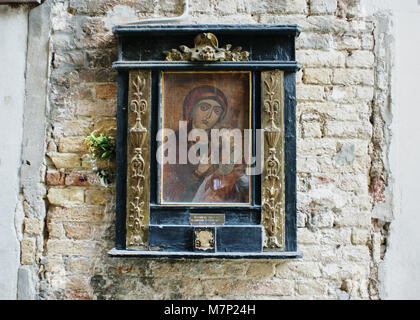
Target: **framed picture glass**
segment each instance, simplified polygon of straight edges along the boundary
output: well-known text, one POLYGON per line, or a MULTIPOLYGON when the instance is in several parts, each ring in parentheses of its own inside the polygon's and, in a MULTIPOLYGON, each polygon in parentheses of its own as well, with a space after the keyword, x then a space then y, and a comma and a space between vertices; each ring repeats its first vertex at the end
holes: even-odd
POLYGON ((229 205, 249 205, 251 200, 251 178, 247 173, 246 168, 251 150, 252 114, 252 80, 250 71, 206 71, 196 72, 179 71, 179 72, 162 72, 160 115, 160 129, 162 146, 159 153, 160 183, 160 204, 229 205))

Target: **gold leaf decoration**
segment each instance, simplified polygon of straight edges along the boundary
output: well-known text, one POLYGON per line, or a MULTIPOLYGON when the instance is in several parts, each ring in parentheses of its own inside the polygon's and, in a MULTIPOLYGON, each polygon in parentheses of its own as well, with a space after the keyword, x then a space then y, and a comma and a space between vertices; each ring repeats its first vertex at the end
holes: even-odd
POLYGON ((212 33, 201 33, 194 38, 194 49, 184 45, 179 46, 180 50, 175 49, 171 49, 171 51, 165 51, 166 61, 204 61, 208 62, 221 61, 248 61, 249 56, 249 52, 243 51, 241 47, 237 47, 231 51, 232 44, 228 44, 223 48, 219 48, 219 43, 217 37, 212 33))
POLYGON ((283 250, 285 246, 285 203, 284 168, 284 124, 283 113, 284 109, 283 96, 283 72, 279 70, 261 72, 262 82, 263 110, 264 146, 264 155, 265 161, 262 179, 262 223, 265 231, 264 246, 265 251, 283 250))
POLYGON ((151 75, 150 71, 132 71, 130 74, 130 86, 129 90, 130 104, 128 118, 129 129, 128 136, 129 141, 128 150, 128 157, 129 161, 127 171, 127 233, 126 237, 127 249, 147 249, 149 214, 149 192, 148 188, 149 168, 148 162, 149 156, 148 130, 149 126, 149 116, 151 75))

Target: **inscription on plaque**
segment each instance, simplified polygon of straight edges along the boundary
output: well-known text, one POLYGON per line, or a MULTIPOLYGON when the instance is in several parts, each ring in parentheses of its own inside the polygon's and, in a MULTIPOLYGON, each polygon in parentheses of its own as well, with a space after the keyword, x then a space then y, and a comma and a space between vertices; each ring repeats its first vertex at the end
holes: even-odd
POLYGON ((193 225, 224 225, 225 221, 225 215, 223 214, 190 214, 190 224, 193 225))

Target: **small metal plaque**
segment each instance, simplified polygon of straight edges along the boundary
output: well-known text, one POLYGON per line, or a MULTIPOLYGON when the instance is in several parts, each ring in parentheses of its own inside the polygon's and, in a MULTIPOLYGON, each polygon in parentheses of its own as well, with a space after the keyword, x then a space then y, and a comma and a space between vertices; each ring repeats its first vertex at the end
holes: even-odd
POLYGON ((190 214, 190 224, 193 225, 224 225, 225 221, 225 215, 223 214, 190 214))

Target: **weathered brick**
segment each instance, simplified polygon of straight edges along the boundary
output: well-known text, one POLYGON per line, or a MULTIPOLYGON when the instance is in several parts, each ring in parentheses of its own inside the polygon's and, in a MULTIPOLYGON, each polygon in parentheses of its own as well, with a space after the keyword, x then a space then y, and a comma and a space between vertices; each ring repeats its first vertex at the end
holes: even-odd
POLYGON ((21 242, 21 263, 24 265, 32 265, 35 261, 36 240, 33 238, 29 238, 25 237, 21 242))
POLYGON ((369 237, 369 230, 365 229, 361 229, 355 228, 352 230, 351 239, 352 244, 357 245, 365 245, 369 237))
POLYGON ((49 152, 48 155, 51 159, 57 169, 64 168, 77 168, 81 166, 81 157, 79 154, 71 153, 67 153, 49 152))
POLYGON ((319 244, 319 234, 311 231, 306 228, 298 228, 298 233, 297 237, 299 245, 300 244, 319 244))
POLYGON ((71 300, 92 300, 92 294, 84 290, 67 290, 65 291, 66 299, 71 300))
POLYGON ((62 223, 55 223, 49 222, 47 223, 47 227, 48 235, 49 239, 55 239, 53 238, 59 239, 63 237, 64 233, 64 229, 62 223))
POLYGON ((360 262, 351 262, 343 263, 342 261, 337 263, 329 263, 322 267, 323 276, 329 279, 339 280, 344 279, 361 279, 366 278, 370 271, 369 264, 365 263, 361 264, 360 262))
POLYGON ((297 277, 302 278, 308 277, 313 278, 320 277, 321 274, 319 265, 315 262, 294 261, 292 262, 281 263, 276 266, 276 277, 283 278, 295 278, 297 277))
POLYGON ((89 186, 93 185, 101 183, 100 182, 99 177, 94 173, 90 171, 78 171, 74 170, 67 174, 65 180, 65 184, 71 186, 89 186))
POLYGON ((297 284, 297 290, 299 294, 306 295, 314 295, 325 294, 327 289, 327 285, 319 281, 313 280, 308 280, 306 281, 299 281, 297 284))
POLYGON ((79 78, 80 82, 85 83, 90 83, 95 81, 95 73, 93 70, 89 69, 83 69, 85 70, 80 70, 78 74, 79 74, 79 78))
POLYGON ((103 205, 107 203, 109 201, 110 197, 110 193, 103 190, 98 190, 100 189, 96 190, 86 190, 85 194, 86 196, 86 203, 94 205, 103 205))
POLYGON ((313 14, 334 14, 337 9, 337 0, 311 0, 310 3, 310 13, 313 14))
POLYGON ((347 57, 346 62, 346 66, 352 68, 373 68, 374 66, 374 56, 372 52, 370 51, 366 51, 356 50, 358 51, 353 51, 350 53, 352 54, 347 57))
POLYGON ((238 296, 256 295, 254 296, 262 295, 285 296, 291 296, 294 292, 294 281, 289 279, 267 278, 263 278, 251 281, 249 280, 234 280, 230 289, 231 294, 233 292, 238 296))
POLYGON ((64 228, 66 237, 70 239, 80 240, 81 239, 88 239, 90 238, 92 233, 92 229, 89 225, 85 224, 64 224, 64 228))
POLYGON ((96 98, 101 99, 115 99, 117 95, 117 87, 115 83, 110 83, 112 84, 100 84, 96 86, 96 98))
POLYGON ((78 275, 74 275, 76 276, 68 276, 68 280, 66 283, 66 289, 68 289, 80 291, 85 291, 85 289, 89 287, 89 277, 78 275))
POLYGON ((323 134, 323 126, 321 123, 313 121, 314 122, 303 122, 302 125, 302 133, 303 133, 302 137, 305 138, 321 138, 323 134))
POLYGON ((238 262, 229 262, 231 263, 226 263, 222 265, 223 275, 227 277, 236 276, 242 276, 246 273, 247 269, 248 266, 246 264, 238 262))
POLYGON ((315 155, 313 154, 322 155, 334 155, 337 151, 337 142, 333 139, 327 139, 329 138, 321 139, 310 139, 309 138, 300 140, 297 149, 300 155, 315 155))
POLYGON ((331 121, 326 121, 326 127, 325 131, 327 137, 358 138, 369 138, 371 135, 371 127, 370 123, 351 122, 331 121))
POLYGON ((73 51, 73 52, 62 53, 58 52, 54 52, 54 56, 53 65, 54 68, 75 68, 82 67, 84 63, 84 56, 82 52, 73 51))
POLYGON ((107 117, 116 117, 116 99, 107 99, 105 100, 95 100, 97 101, 82 100, 76 101, 75 114, 82 116, 88 116, 92 117, 93 116, 98 117, 102 116, 107 117))
POLYGON ((328 50, 335 47, 335 42, 333 37, 331 34, 327 34, 313 33, 312 33, 307 32, 303 33, 297 38, 296 47, 298 50, 305 49, 311 49, 328 50))
POLYGON ((327 51, 305 50, 297 50, 297 60, 305 67, 315 68, 336 67, 345 67, 346 54, 341 51, 327 51))
POLYGON ((104 213, 104 209, 101 207, 93 206, 85 207, 87 206, 68 208, 64 208, 56 206, 50 206, 48 213, 48 220, 52 222, 89 222, 94 223, 102 221, 104 213))
POLYGON ((43 221, 38 219, 29 218, 25 218, 24 221, 24 232, 31 235, 39 235, 42 233, 43 229, 43 221))
POLYGON ((68 270, 71 272, 77 273, 81 272, 82 273, 86 273, 89 271, 90 267, 90 263, 89 259, 82 257, 72 257, 69 259, 68 266, 68 270))
POLYGON ((88 152, 85 143, 85 137, 67 137, 65 138, 61 138, 59 141, 58 147, 58 151, 64 153, 84 152, 88 152))
POLYGON ((312 101, 323 101, 325 98, 325 92, 324 87, 320 86, 310 85, 300 85, 296 87, 297 93, 297 99, 299 100, 312 101))
POLYGON ((356 121, 365 120, 365 116, 370 115, 370 107, 368 103, 346 103, 324 102, 303 102, 299 104, 300 111, 302 114, 309 113, 313 113, 313 109, 321 116, 317 119, 313 119, 318 121, 328 119, 332 120, 347 121, 356 121))
POLYGON ((104 119, 106 120, 101 120, 95 121, 94 125, 94 129, 99 131, 100 132, 105 132, 112 136, 115 136, 116 134, 116 128, 117 124, 116 123, 116 119, 104 119))
POLYGON ((345 35, 341 37, 341 41, 338 44, 337 49, 344 50, 353 50, 360 49, 361 47, 361 41, 359 37, 357 36, 349 35, 345 35))
POLYGON ((333 229, 323 229, 321 232, 321 242, 322 244, 333 245, 341 245, 350 244, 351 242, 350 237, 351 239, 351 230, 346 228, 335 228, 333 229))
POLYGON ((302 252, 303 258, 304 256, 305 261, 312 262, 316 262, 321 260, 321 253, 322 249, 320 245, 318 244, 312 245, 300 244, 299 247, 299 251, 302 252))
POLYGON ((330 84, 331 82, 331 76, 332 72, 331 69, 327 69, 323 68, 324 69, 319 69, 305 68, 303 71, 303 82, 306 84, 330 84))
POLYGON ((96 251, 95 248, 96 244, 94 242, 86 240, 75 241, 73 240, 51 239, 47 241, 47 253, 53 255, 58 255, 79 256, 90 257, 94 255, 96 251))
POLYGON ((248 4, 251 14, 272 13, 307 13, 307 4, 305 0, 250 0, 248 4))
POLYGON ((249 267, 247 271, 246 275, 252 277, 272 277, 274 274, 274 264, 268 262, 266 263, 252 263, 249 267))
POLYGON ((52 274, 56 273, 60 274, 64 274, 65 273, 63 259, 60 255, 57 255, 53 256, 49 256, 48 258, 48 262, 45 270, 52 274))
POLYGON ((84 203, 84 190, 79 188, 50 188, 48 192, 48 199, 51 204, 67 207, 68 206, 72 206, 84 203))
POLYGON ((95 89, 91 87, 83 87, 79 89, 77 93, 77 98, 80 100, 93 100, 95 96, 95 89))
POLYGON ((46 174, 46 181, 48 185, 52 186, 56 186, 63 185, 65 180, 65 174, 62 172, 54 170, 48 170, 46 174))
POLYGON ((329 100, 340 103, 353 103, 364 101, 371 101, 373 98, 374 91, 373 87, 357 86, 334 86, 329 89, 329 94, 327 94, 327 100, 329 100))
POLYGON ((373 35, 367 34, 363 34, 361 38, 361 48, 365 50, 372 50, 374 47, 374 40, 373 35))
POLYGON ((117 80, 117 73, 115 69, 104 68, 100 68, 95 71, 95 82, 116 82, 117 80))
POLYGON ((343 246, 342 250, 343 254, 343 258, 347 261, 352 261, 356 262, 363 261, 369 262, 371 257, 370 256, 370 252, 369 248, 365 245, 359 245, 355 246, 351 245, 345 245, 347 246, 343 246))
POLYGON ((346 226, 353 227, 366 227, 371 225, 370 216, 367 212, 360 212, 357 210, 350 210, 346 209, 341 212, 339 216, 338 214, 335 222, 337 226, 341 226, 346 227, 346 226))
POLYGON ((332 75, 332 83, 342 85, 361 85, 374 86, 374 74, 372 70, 358 69, 344 69, 342 70, 338 69, 334 69, 332 75))
POLYGON ((81 167, 84 169, 92 169, 95 167, 102 169, 109 169, 112 171, 116 166, 116 162, 114 159, 113 161, 107 160, 102 161, 100 160, 96 160, 94 164, 92 162, 90 154, 86 154, 82 156, 82 162, 81 167))

